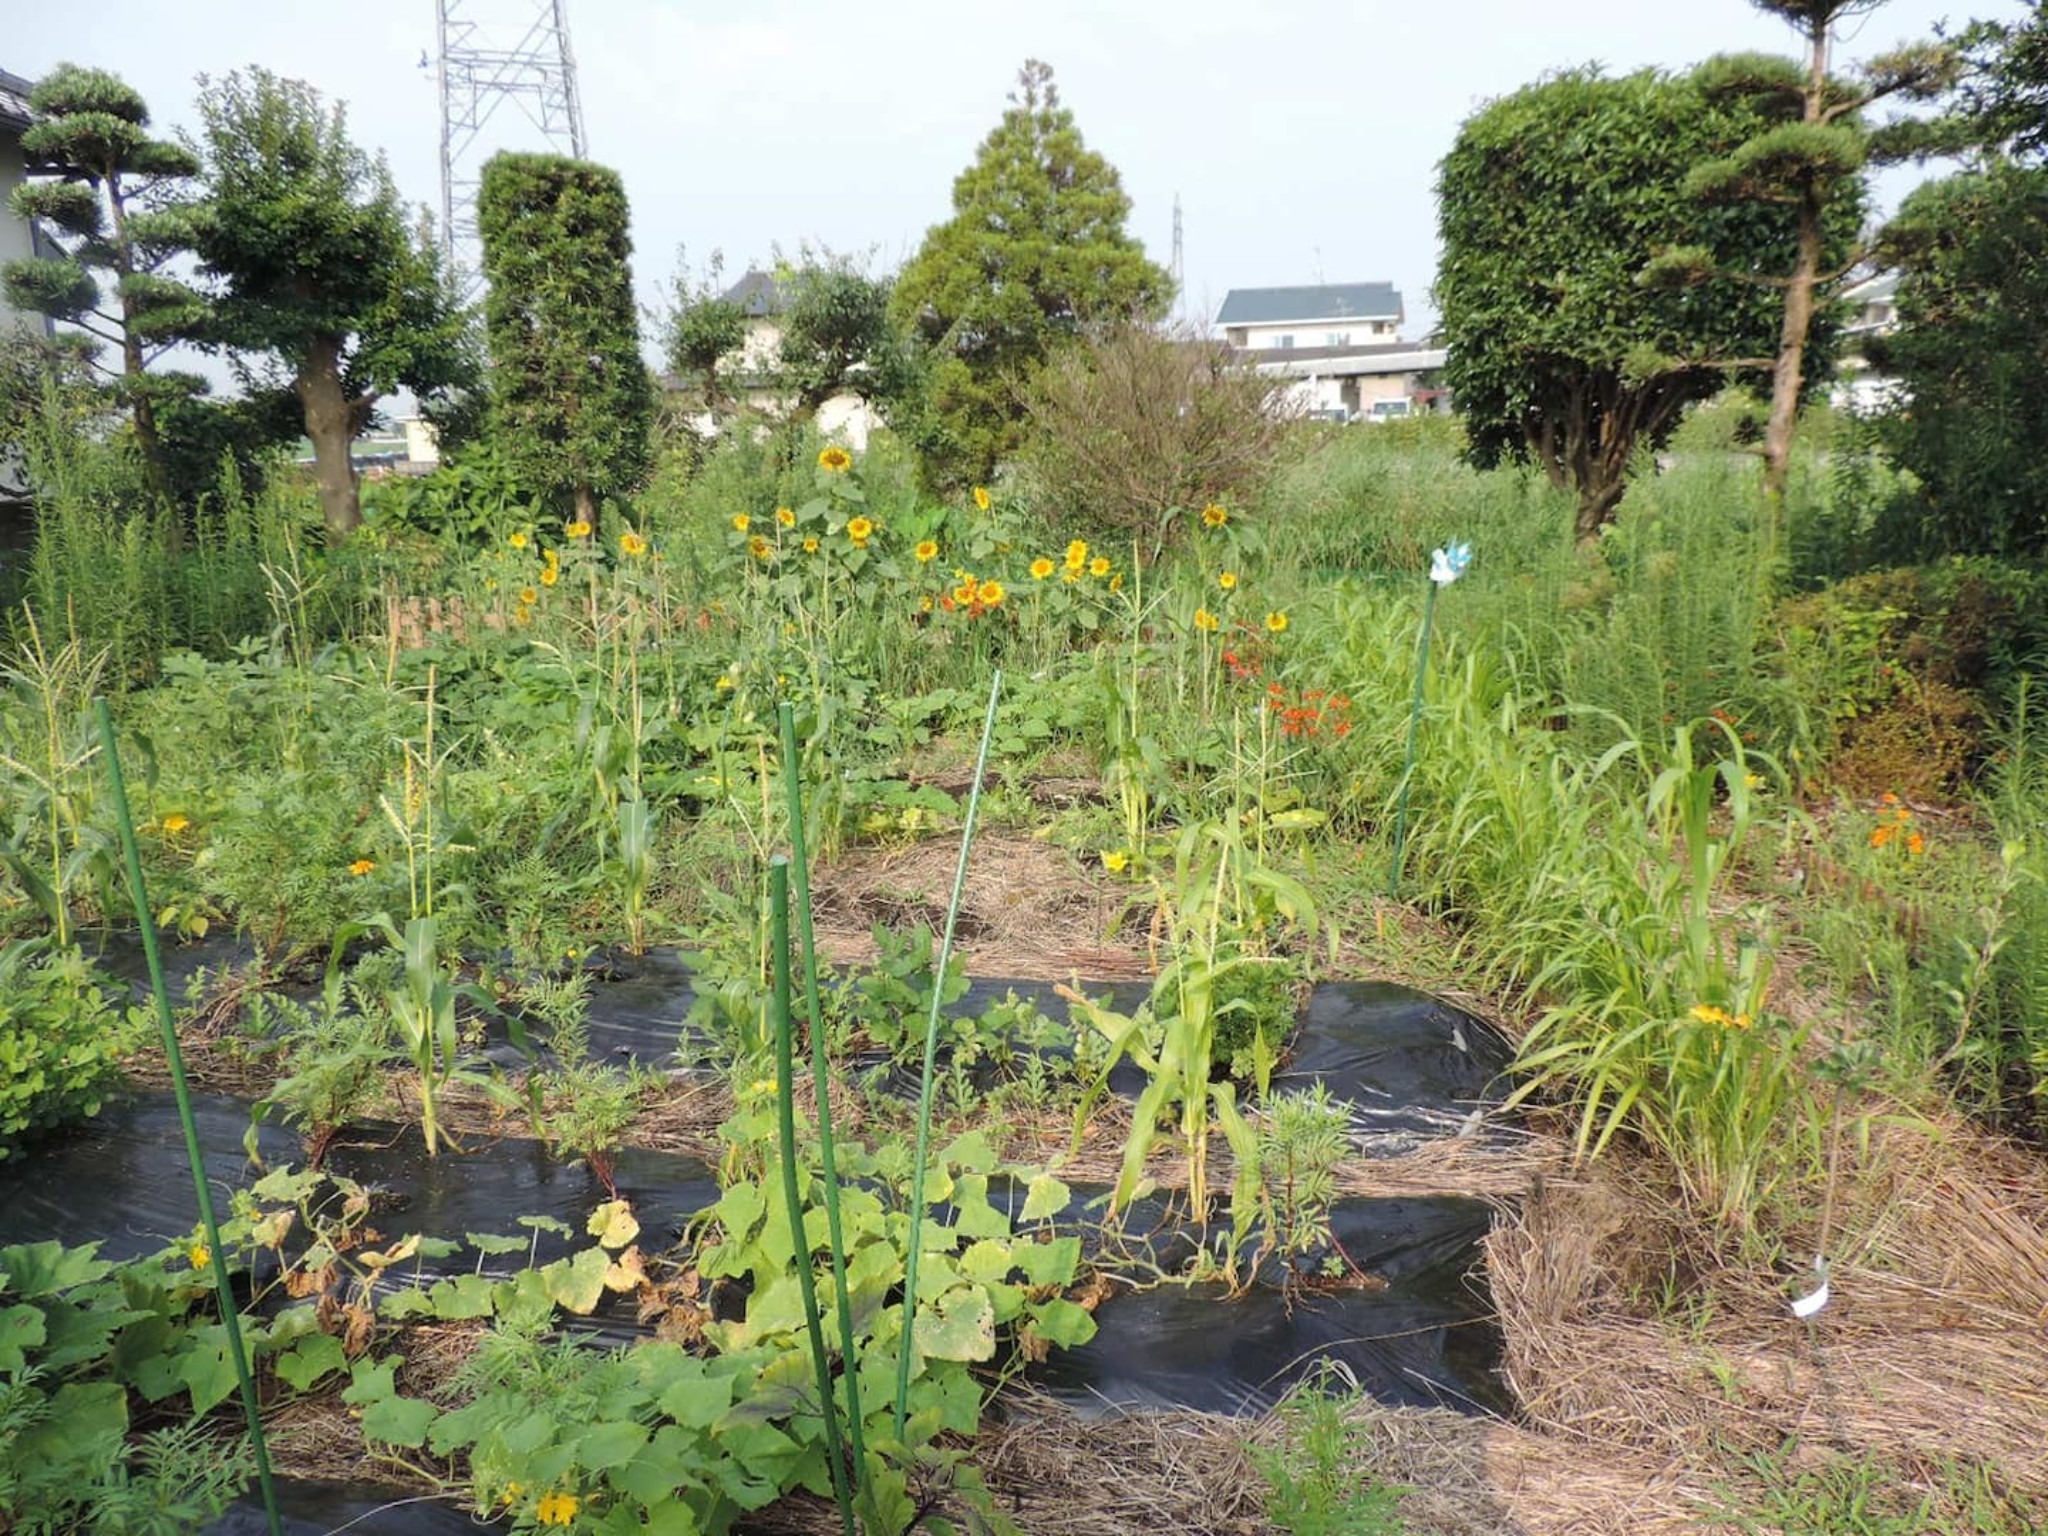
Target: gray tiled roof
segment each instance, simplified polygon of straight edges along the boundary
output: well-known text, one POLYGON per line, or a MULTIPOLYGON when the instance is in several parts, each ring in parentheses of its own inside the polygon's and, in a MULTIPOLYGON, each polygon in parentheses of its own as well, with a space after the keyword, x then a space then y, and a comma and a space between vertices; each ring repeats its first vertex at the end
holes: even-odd
POLYGON ((779 286, 771 275, 758 269, 749 271, 721 296, 727 301, 738 305, 748 318, 757 318, 778 314, 784 307, 784 299, 779 286))
POLYGON ((1215 320, 1220 326, 1367 319, 1402 320, 1403 306, 1400 294, 1389 282, 1360 283, 1230 290, 1215 320))
POLYGON ((34 82, 0 68, 0 125, 18 131, 29 126, 32 121, 28 100, 34 82))

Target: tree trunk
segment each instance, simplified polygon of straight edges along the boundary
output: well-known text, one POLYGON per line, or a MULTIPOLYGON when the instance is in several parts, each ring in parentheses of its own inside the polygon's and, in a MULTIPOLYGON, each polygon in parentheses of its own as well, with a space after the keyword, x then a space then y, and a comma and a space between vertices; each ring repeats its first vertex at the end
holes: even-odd
POLYGON ((1597 541, 1604 526, 1614 518, 1625 491, 1625 478, 1600 473, 1579 487, 1579 498, 1575 516, 1575 534, 1581 546, 1597 541))
MULTIPOLYGON (((147 395, 144 379, 146 365, 138 332, 135 301, 126 290, 126 280, 135 273, 134 251, 126 229, 126 197, 118 170, 111 165, 103 172, 111 214, 111 233, 121 325, 124 382, 146 480, 153 499, 160 503, 168 500, 169 488, 152 400, 147 395)), ((182 519, 173 519, 171 524, 175 546, 182 519)))
POLYGON ((330 335, 313 336, 295 382, 306 429, 313 448, 316 478, 329 544, 340 544, 361 522, 357 482, 350 451, 355 432, 355 413, 343 388, 340 373, 342 338, 330 335))
MULTIPOLYGON (((1773 370, 1771 404, 1764 440, 1764 487, 1773 527, 1781 516, 1804 382, 1804 355, 1810 335, 1823 254, 1822 201, 1821 190, 1810 170, 1805 176, 1798 205, 1798 246, 1796 263, 1786 289, 1780 343, 1773 370)), ((1809 78, 1806 86, 1803 117, 1808 124, 1823 122, 1825 113, 1830 24, 1826 17, 1816 17, 1809 31, 1809 78)))
POLYGON ((598 528, 599 502, 590 485, 578 483, 573 489, 575 520, 588 525, 595 535, 598 528))

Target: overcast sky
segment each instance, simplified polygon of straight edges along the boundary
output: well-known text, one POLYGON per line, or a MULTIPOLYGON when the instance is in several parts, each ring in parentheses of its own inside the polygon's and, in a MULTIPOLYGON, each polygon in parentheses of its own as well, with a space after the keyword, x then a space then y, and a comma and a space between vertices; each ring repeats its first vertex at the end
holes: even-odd
MULTIPOLYGON (((1793 48, 1792 33, 1742 0, 1482 0, 870 0, 866 6, 817 0, 567 0, 593 158, 620 169, 633 205, 636 283, 648 303, 664 292, 681 244, 695 263, 722 249, 729 277, 805 239, 894 267, 949 210, 950 185, 1002 111, 1018 65, 1028 56, 1048 60, 1088 142, 1119 168, 1134 204, 1130 226, 1162 264, 1169 258, 1174 197, 1183 202, 1188 312, 1206 319, 1231 287, 1389 279, 1406 295, 1412 332, 1426 321, 1435 253, 1434 167, 1473 108, 1562 65, 1682 67, 1718 51, 1793 48)), ((143 91, 161 124, 190 124, 195 75, 257 62, 348 102, 357 140, 385 152, 407 198, 438 205, 438 110, 433 72, 421 60, 435 48, 435 0, 270 0, 10 1, 0 66, 32 78, 63 59, 111 68, 143 91)), ((2019 0, 1895 0, 1844 29, 1842 56, 1862 59, 1948 20, 2019 15, 2019 0)), ((530 20, 541 0, 458 0, 478 21, 530 20)), ((504 113, 502 147, 531 147, 504 113)), ((1881 189, 1892 200, 1911 176, 1894 172, 1881 189)))

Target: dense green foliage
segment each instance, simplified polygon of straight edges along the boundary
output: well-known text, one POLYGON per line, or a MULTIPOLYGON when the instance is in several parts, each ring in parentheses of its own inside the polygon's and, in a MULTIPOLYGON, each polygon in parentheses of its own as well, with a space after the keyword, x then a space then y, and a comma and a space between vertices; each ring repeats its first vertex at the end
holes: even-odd
POLYGON ((0 1160, 10 1155, 27 1136, 97 1114, 104 1099, 120 1083, 120 1060, 139 1038, 140 1028, 113 1008, 104 984, 75 950, 55 951, 44 940, 10 943, 0 955, 0 1160))
POLYGON ((551 155, 501 153, 486 164, 477 198, 488 291, 485 308, 491 428, 526 483, 563 503, 564 518, 595 525, 600 502, 634 489, 648 466, 654 388, 639 352, 636 308, 631 287, 629 215, 622 183, 610 169, 551 155))
MULTIPOLYGON (((1717 66, 1686 77, 1646 71, 1615 80, 1591 71, 1567 72, 1494 102, 1467 121, 1442 165, 1439 184, 1443 261, 1436 288, 1449 355, 1445 378, 1464 415, 1476 463, 1528 460, 1577 493, 1576 531, 1589 538, 1614 516, 1636 453, 1666 441, 1688 404, 1717 394, 1732 374, 1754 373, 1776 354, 1782 306, 1779 294, 1722 272, 1785 269, 1793 259, 1796 230, 1785 210, 1761 204, 1704 204, 1687 181, 1701 166, 1733 152, 1774 119, 1759 92, 1719 90, 1717 66), (1652 264, 1675 254, 1704 272, 1701 282, 1680 288, 1643 281, 1652 264)), ((1856 226, 1861 200, 1852 193, 1832 200, 1828 213, 1838 255, 1856 226)))
POLYGON ((329 537, 342 539, 360 523, 357 477, 349 452, 380 398, 402 387, 425 399, 463 384, 471 375, 463 324, 442 282, 434 249, 408 222, 387 168, 350 141, 343 109, 326 105, 311 87, 254 68, 209 81, 199 96, 204 197, 190 212, 194 249, 216 290, 209 338, 260 365, 271 365, 296 393, 313 453, 329 537))
POLYGON ((1131 203, 1113 166, 1085 144, 1071 110, 1061 105, 1050 67, 1033 59, 1022 68, 1010 107, 953 185, 953 217, 932 229, 896 281, 891 312, 924 350, 928 372, 921 408, 905 425, 930 463, 937 483, 956 485, 989 480, 996 463, 1014 449, 1020 411, 1011 390, 1031 369, 1093 322, 1159 318, 1171 296, 1169 277, 1124 230, 1131 203))

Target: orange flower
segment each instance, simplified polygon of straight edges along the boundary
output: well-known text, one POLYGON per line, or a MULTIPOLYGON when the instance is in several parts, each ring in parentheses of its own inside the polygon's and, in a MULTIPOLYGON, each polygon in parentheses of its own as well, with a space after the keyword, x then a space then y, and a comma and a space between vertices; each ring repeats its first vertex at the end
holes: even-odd
POLYGON ((1924 836, 1916 830, 1908 835, 1906 844, 1909 854, 1913 856, 1919 856, 1924 853, 1926 844, 1924 836))
POLYGON ((1894 827, 1886 823, 1873 828, 1869 835, 1869 845, 1873 848, 1883 848, 1890 842, 1894 834, 1894 827))
POLYGON ((375 860, 365 857, 357 859, 348 865, 348 874, 359 877, 367 875, 376 868, 375 860))

